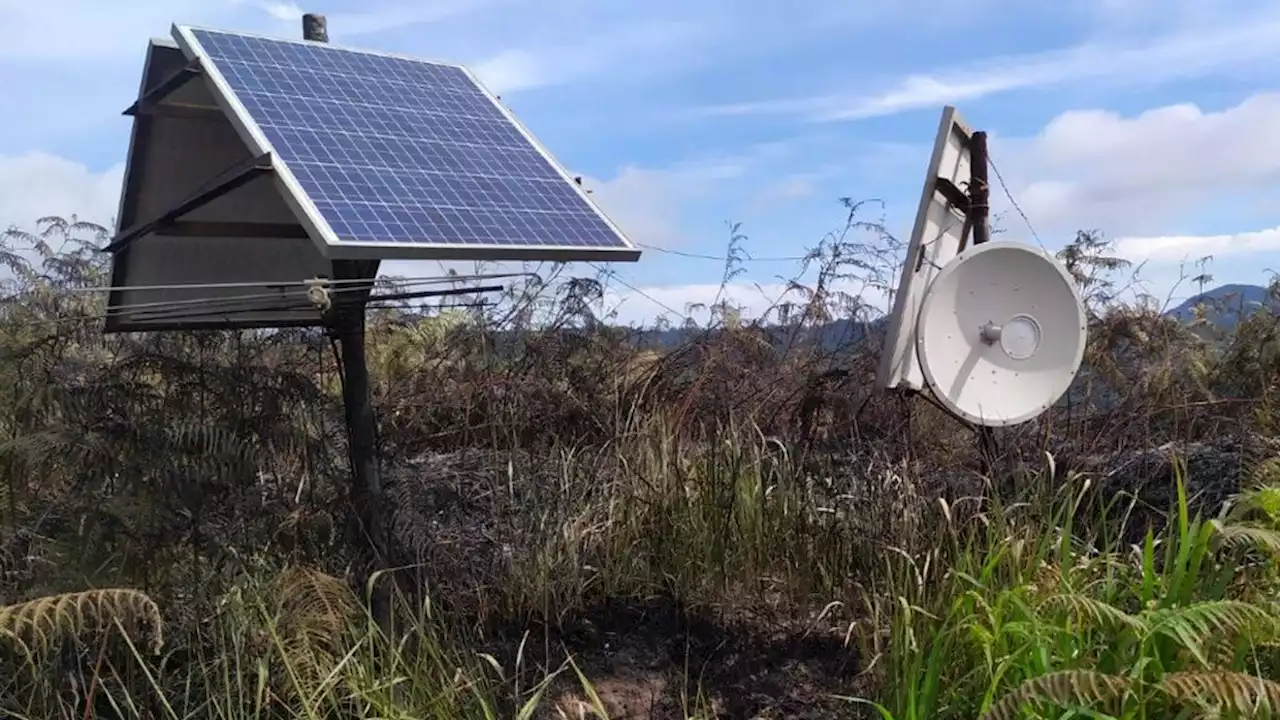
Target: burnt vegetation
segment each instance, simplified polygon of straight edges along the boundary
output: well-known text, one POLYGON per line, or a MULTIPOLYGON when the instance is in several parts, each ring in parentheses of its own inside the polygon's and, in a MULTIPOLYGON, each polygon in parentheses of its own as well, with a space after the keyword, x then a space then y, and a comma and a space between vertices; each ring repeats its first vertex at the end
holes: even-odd
MULTIPOLYGON (((708 307, 679 309, 711 318, 703 323, 666 318, 647 331, 614 327, 606 310, 619 276, 570 277, 575 268, 543 266, 488 306, 371 309, 367 331, 394 568, 371 579, 394 587, 394 623, 383 628, 366 617, 348 510, 349 464, 333 342, 320 330, 102 335, 106 275, 103 227, 54 217, 4 235, 0 359, 0 713, 27 718, 826 717, 1032 717, 1087 706, 1116 717, 1168 716, 1204 705, 1242 718, 1277 704, 1275 636, 1277 435, 1280 431, 1280 319, 1263 307, 1224 332, 1204 318, 1188 322, 1164 314, 1164 301, 1133 293, 1135 275, 1098 232, 1081 232, 1060 256, 1084 289, 1092 319, 1085 366, 1064 401, 1036 421, 994 433, 1000 456, 983 460, 974 432, 925 402, 872 391, 883 321, 861 298, 893 288, 902 247, 848 200, 845 221, 799 261, 791 301, 751 319, 723 295, 708 307)), ((750 262, 736 226, 727 244, 723 283, 738 281, 750 262)))

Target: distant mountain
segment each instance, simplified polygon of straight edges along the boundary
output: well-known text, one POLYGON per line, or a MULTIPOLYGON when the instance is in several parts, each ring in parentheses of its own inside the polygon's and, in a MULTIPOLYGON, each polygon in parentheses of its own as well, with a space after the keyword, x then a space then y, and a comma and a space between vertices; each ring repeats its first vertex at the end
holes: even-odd
MULTIPOLYGON (((1271 298, 1268 289, 1262 286, 1241 284, 1227 284, 1197 295, 1165 313, 1188 322, 1194 319, 1196 305, 1204 303, 1208 320, 1215 326, 1224 330, 1231 330, 1243 317, 1247 317, 1261 307, 1269 306, 1273 312, 1280 314, 1280 300, 1271 298)), ((832 351, 846 347, 863 338, 867 331, 878 332, 887 324, 887 319, 881 318, 868 325, 844 319, 800 330, 793 340, 796 344, 818 341, 825 350, 832 351)), ((704 334, 704 329, 673 328, 664 330, 642 330, 632 340, 639 347, 657 349, 670 349, 682 346, 691 340, 704 334)), ((770 341, 780 348, 791 342, 794 327, 774 325, 765 328, 770 341)), ((722 331, 713 329, 712 334, 722 331)))
MULTIPOLYGON (((868 324, 858 321, 842 319, 820 325, 797 329, 793 326, 771 325, 764 328, 771 343, 780 349, 789 344, 810 344, 816 341, 828 352, 848 347, 864 337, 868 331, 874 332, 883 328, 888 321, 882 318, 868 324)), ((657 349, 669 349, 682 346, 690 340, 703 335, 706 331, 700 328, 691 330, 678 328, 663 330, 642 330, 634 340, 635 344, 641 347, 657 349)), ((712 334, 723 331, 716 329, 712 334)))
POLYGON ((1256 285, 1238 284, 1227 284, 1190 298, 1178 306, 1167 312, 1168 315, 1187 321, 1195 319, 1196 306, 1203 304, 1207 319, 1216 327, 1226 330, 1234 328, 1242 318, 1247 318, 1262 307, 1268 307, 1271 311, 1280 313, 1280 302, 1271 297, 1268 288, 1256 285))

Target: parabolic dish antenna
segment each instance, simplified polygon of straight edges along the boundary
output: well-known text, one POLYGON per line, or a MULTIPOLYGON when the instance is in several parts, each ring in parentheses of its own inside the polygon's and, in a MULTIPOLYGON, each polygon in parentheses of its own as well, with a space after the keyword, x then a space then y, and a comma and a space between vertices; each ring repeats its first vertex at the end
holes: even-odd
POLYGON ((970 246, 943 267, 928 288, 916 326, 916 348, 923 374, 938 401, 958 416, 984 426, 1007 426, 1027 421, 1048 410, 1067 390, 1081 366, 1087 338, 1087 315, 1076 285, 1060 262, 1038 248, 1016 242, 1002 241, 970 246))

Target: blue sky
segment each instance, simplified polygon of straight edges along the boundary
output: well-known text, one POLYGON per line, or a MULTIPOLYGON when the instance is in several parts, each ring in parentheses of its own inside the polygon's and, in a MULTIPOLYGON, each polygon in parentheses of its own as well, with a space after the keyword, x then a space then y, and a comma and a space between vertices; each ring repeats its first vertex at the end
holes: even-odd
MULTIPOLYGON (((0 224, 25 223, 50 212, 109 222, 116 205, 129 124, 119 113, 132 101, 148 36, 167 36, 172 21, 295 37, 302 9, 327 14, 333 42, 464 62, 471 65, 566 166, 588 178, 598 200, 635 240, 652 247, 639 263, 616 266, 620 281, 609 300, 624 321, 649 320, 661 310, 715 298, 722 264, 686 255, 724 255, 729 221, 741 222, 745 248, 756 257, 795 257, 843 221, 838 197, 884 200, 869 213, 905 239, 910 227, 940 109, 955 103, 971 125, 990 132, 992 158, 1044 246, 1056 250, 1079 228, 1098 228, 1115 238, 1126 257, 1149 262, 1142 272, 1153 294, 1187 295, 1190 287, 1174 290, 1182 262, 1213 253, 1215 281, 1264 283, 1280 249, 1280 208, 1274 201, 1280 165, 1280 5, 1234 0, 1089 0, 1052 4, 1022 0, 865 0, 855 3, 761 0, 627 3, 580 0, 405 0, 316 0, 310 5, 252 0, 138 0, 120 4, 74 0, 0 0, 0 22, 8 39, 0 48, 0 80, 8 110, 0 120, 0 224)), ((752 314, 776 299, 795 262, 752 262, 728 293, 752 314)), ((1031 239, 1031 232, 1000 189, 993 200, 1008 238, 1031 239)), ((403 274, 430 274, 431 263, 393 268, 403 274)))

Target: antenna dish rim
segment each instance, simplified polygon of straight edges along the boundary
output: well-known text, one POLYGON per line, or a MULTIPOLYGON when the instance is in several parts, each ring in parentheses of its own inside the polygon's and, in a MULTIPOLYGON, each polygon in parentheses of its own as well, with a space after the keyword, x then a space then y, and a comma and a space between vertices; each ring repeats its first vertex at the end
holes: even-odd
POLYGON ((1079 289, 1074 279, 1060 261, 1041 248, 1019 241, 998 241, 968 246, 937 273, 925 293, 915 327, 915 343, 920 368, 930 392, 947 411, 972 423, 988 427, 1006 427, 1027 422, 1045 413, 1069 390, 1079 372, 1088 342, 1088 313, 1079 289), (1052 387, 1051 399, 1020 414, 1001 418, 994 418, 977 415, 960 406, 948 395, 938 391, 939 383, 928 360, 928 344, 925 340, 927 324, 924 320, 939 301, 940 295, 935 291, 941 282, 955 273, 961 265, 988 252, 1019 251, 1028 253, 1043 261, 1057 273, 1069 291, 1080 322, 1079 337, 1071 362, 1062 366, 1064 379, 1052 387))

